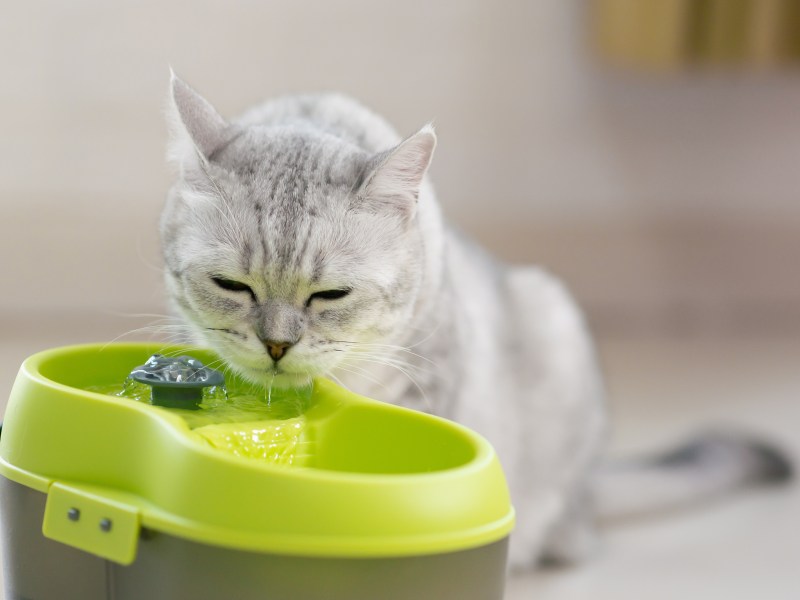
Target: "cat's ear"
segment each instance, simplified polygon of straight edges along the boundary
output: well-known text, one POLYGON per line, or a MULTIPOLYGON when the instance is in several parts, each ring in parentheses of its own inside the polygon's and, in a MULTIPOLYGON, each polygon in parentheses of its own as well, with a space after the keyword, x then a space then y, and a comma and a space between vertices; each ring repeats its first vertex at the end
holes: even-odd
POLYGON ((212 105, 170 70, 171 76, 170 80, 168 104, 168 123, 170 130, 170 139, 168 157, 173 161, 184 166, 193 163, 197 158, 207 161, 213 152, 233 136, 232 126, 215 110, 212 105))
POLYGON ((375 157, 374 164, 361 189, 361 197, 364 202, 391 210, 410 220, 414 216, 423 178, 429 167, 437 141, 433 126, 429 124, 394 148, 375 157))

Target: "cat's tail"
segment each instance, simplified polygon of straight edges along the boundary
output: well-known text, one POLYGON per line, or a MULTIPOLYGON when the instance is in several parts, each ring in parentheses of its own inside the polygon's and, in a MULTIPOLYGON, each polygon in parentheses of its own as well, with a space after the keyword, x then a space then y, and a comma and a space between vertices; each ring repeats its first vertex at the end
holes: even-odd
POLYGON ((780 483, 791 479, 794 469, 788 456, 779 448, 762 440, 747 435, 727 432, 709 432, 695 437, 678 446, 667 451, 631 460, 607 462, 598 470, 593 489, 598 516, 601 521, 611 521, 649 515, 684 508, 723 496, 738 489, 756 485, 780 483))

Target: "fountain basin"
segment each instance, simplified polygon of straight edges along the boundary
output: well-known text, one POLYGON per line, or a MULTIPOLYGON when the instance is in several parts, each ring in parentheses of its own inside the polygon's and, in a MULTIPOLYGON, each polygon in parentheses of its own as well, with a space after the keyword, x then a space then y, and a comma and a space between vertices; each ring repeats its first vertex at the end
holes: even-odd
MULTIPOLYGON (((6 593, 13 597, 48 599, 138 598, 339 599, 379 598, 502 599, 507 540, 514 518, 502 469, 492 447, 477 434, 452 422, 355 395, 324 379, 316 380, 303 412, 302 460, 289 465, 240 456, 211 445, 179 411, 86 390, 117 383, 163 347, 150 344, 77 345, 38 353, 24 362, 12 390, 0 438, 0 488, 4 528, 6 593)), ((173 348, 210 364, 217 357, 202 348, 173 348)))

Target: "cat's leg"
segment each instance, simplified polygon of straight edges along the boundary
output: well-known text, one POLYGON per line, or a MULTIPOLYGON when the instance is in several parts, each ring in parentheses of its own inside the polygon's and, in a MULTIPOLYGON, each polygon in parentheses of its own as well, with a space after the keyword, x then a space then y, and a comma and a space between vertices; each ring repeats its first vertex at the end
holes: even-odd
POLYGON ((515 503, 521 507, 517 514, 517 522, 510 539, 508 562, 511 572, 521 572, 529 570, 537 566, 541 559, 543 548, 549 537, 549 533, 557 522, 563 505, 562 495, 553 490, 529 494, 515 494, 512 489, 512 495, 515 499, 515 503))
POLYGON ((595 554, 599 545, 599 538, 595 518, 595 512, 586 492, 581 492, 573 496, 566 506, 566 510, 548 533, 543 546, 541 561, 543 565, 568 566, 582 562, 595 554))

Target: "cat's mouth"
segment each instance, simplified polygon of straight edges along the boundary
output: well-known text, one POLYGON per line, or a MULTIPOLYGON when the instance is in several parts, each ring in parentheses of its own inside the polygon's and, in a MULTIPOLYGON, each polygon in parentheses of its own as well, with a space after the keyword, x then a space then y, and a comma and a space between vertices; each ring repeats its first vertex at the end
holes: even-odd
POLYGON ((232 370, 249 382, 261 386, 295 387, 307 385, 313 378, 324 374, 313 362, 301 361, 299 365, 292 361, 283 360, 276 362, 268 357, 257 357, 251 353, 246 354, 224 345, 217 350, 232 370))
POLYGON ((314 374, 307 371, 297 372, 289 370, 284 367, 275 364, 262 366, 243 365, 239 364, 235 361, 231 361, 231 366, 242 376, 253 383, 267 387, 301 387, 307 385, 311 380, 314 374))

